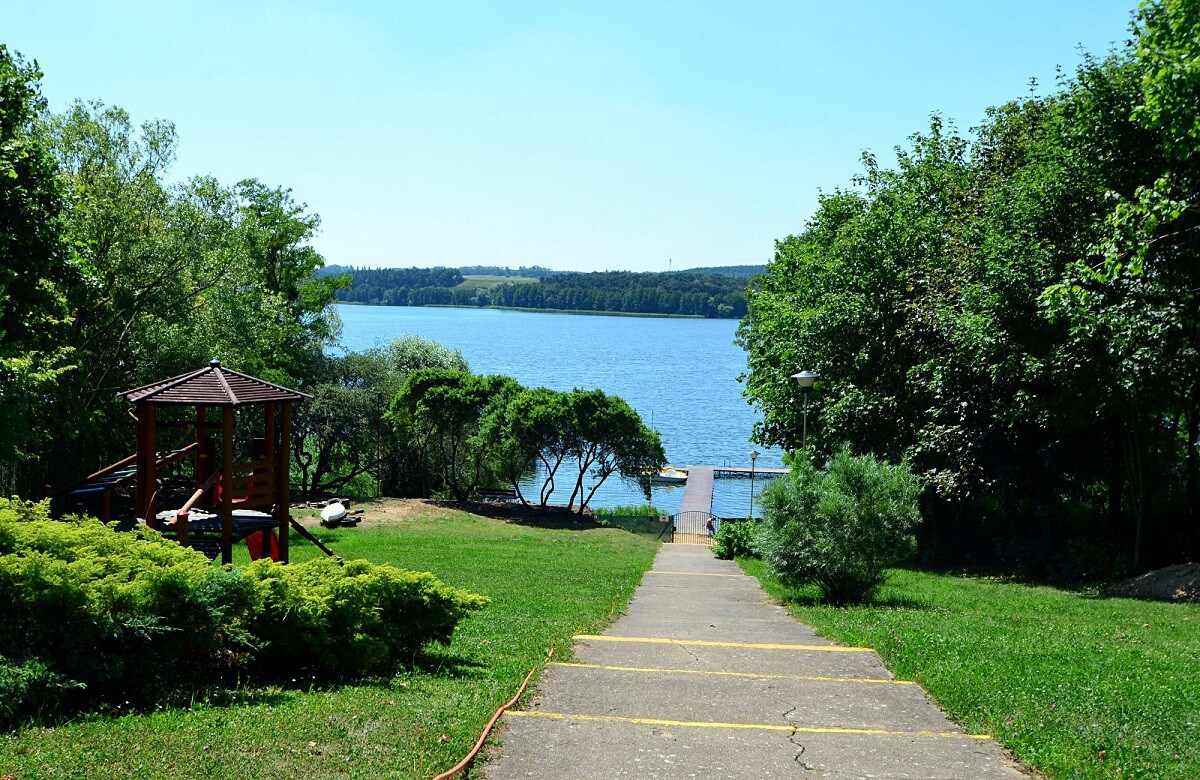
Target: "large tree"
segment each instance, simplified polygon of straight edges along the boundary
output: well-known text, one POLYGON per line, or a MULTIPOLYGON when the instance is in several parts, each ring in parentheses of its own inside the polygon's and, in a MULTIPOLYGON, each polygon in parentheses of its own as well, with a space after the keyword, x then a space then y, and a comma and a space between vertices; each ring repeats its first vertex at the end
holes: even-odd
POLYGON ((768 274, 750 290, 750 311, 738 334, 750 357, 747 393, 766 413, 759 440, 791 449, 800 439, 800 391, 788 375, 804 367, 824 376, 812 395, 814 456, 823 457, 843 441, 859 451, 910 460, 923 478, 931 522, 924 531, 926 550, 963 560, 973 556, 1080 573, 1106 573, 1124 564, 1137 568, 1196 552, 1200 421, 1200 242, 1200 108, 1195 100, 1200 47, 1195 0, 1167 0, 1142 7, 1131 47, 1104 58, 1090 58, 1051 95, 1006 103, 990 111, 973 138, 963 138, 935 119, 929 131, 913 138, 894 169, 884 170, 871 158, 853 187, 827 195, 803 233, 780 241, 768 274))
POLYGON ((11 491, 23 486, 18 473, 36 438, 29 421, 45 394, 52 392, 60 374, 71 366, 71 351, 59 341, 69 319, 65 291, 74 281, 74 270, 68 263, 61 216, 64 206, 54 158, 37 133, 36 118, 46 105, 40 93, 40 70, 0 44, 0 489, 11 491))

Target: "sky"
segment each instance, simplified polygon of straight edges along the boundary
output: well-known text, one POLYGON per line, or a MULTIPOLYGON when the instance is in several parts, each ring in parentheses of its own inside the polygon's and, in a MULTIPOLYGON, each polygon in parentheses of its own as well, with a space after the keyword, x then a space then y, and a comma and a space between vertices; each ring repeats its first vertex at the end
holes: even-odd
POLYGON ((209 173, 228 183, 251 177, 289 188, 323 218, 315 245, 329 263, 369 266, 542 265, 565 270, 659 270, 767 262, 775 239, 799 232, 815 209, 819 192, 848 184, 867 149, 884 160, 936 111, 965 131, 979 123, 987 107, 1029 94, 1031 77, 1052 90, 1058 66, 1073 69, 1082 48, 1100 54, 1125 41, 1134 1, 1095 0, 731 2, 257 2, 58 2, 54 0, 0 0, 0 41, 41 64, 44 94, 56 110, 81 97, 121 105, 138 121, 161 117, 175 122, 181 140, 173 178, 209 173))

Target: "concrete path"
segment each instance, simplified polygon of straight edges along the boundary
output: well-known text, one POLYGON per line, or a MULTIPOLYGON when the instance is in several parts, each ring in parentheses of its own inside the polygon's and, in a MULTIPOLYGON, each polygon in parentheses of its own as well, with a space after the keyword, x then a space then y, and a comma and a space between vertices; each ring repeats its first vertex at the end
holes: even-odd
POLYGON ((491 779, 538 778, 561 780, 611 778, 883 778, 921 780, 1014 780, 1025 777, 990 738, 965 734, 944 716, 917 685, 893 680, 875 652, 831 644, 769 602, 755 579, 743 575, 735 563, 716 560, 707 547, 664 544, 625 615, 601 636, 577 637, 575 663, 553 663, 544 674, 537 697, 526 711, 508 713, 483 777, 491 779))

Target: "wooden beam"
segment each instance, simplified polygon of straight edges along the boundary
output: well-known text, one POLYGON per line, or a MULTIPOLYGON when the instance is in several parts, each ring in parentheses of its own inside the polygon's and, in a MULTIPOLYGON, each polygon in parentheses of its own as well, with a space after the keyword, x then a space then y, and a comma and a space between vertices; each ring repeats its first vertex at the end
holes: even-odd
POLYGON ((264 458, 271 459, 276 451, 276 416, 277 402, 268 402, 264 404, 264 429, 265 449, 264 458))
POLYGON ((222 450, 223 454, 222 471, 222 491, 220 508, 221 516, 221 555, 223 564, 232 564, 232 513, 233 509, 231 484, 233 472, 234 442, 234 412, 232 407, 224 407, 222 421, 222 450))
POLYGON ((194 467, 194 486, 198 489, 203 485, 208 476, 205 471, 203 462, 206 456, 204 445, 207 421, 207 407, 199 404, 196 408, 195 429, 195 443, 197 450, 197 457, 194 467))
POLYGON ((157 406, 148 405, 138 413, 139 422, 143 427, 144 438, 143 443, 144 448, 142 470, 138 475, 138 484, 145 485, 143 494, 144 502, 141 516, 148 527, 158 528, 155 508, 157 493, 157 406))
POLYGON ((284 402, 281 404, 279 425, 280 443, 278 452, 279 458, 276 474, 278 481, 277 510, 279 514, 279 552, 281 562, 287 563, 289 559, 290 501, 290 440, 291 418, 291 402, 284 402))

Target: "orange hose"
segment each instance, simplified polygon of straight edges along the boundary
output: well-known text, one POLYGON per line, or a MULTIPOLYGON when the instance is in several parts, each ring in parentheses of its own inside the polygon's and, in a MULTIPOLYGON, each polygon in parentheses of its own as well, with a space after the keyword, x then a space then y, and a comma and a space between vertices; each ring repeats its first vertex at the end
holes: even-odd
MULTIPOLYGON (((503 713, 517 703, 533 674, 537 671, 537 667, 533 667, 528 673, 514 696, 506 703, 497 709, 471 751, 457 764, 452 768, 436 776, 431 780, 446 780, 466 768, 479 752, 497 721, 503 713)), ((552 647, 547 654, 546 661, 548 662, 554 651, 552 647)))

